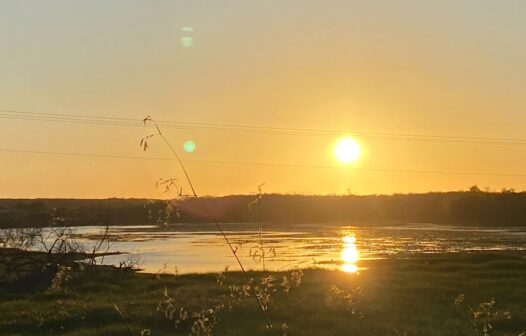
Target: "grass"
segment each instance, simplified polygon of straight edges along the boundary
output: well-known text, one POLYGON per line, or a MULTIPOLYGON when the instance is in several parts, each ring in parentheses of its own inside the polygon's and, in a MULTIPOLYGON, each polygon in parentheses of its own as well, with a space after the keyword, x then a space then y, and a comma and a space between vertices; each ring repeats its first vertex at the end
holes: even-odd
MULTIPOLYGON (((495 310, 511 312, 511 319, 499 315, 493 318, 491 335, 519 335, 526 327, 526 258, 518 254, 474 253, 467 254, 425 255, 410 259, 363 261, 360 265, 368 268, 358 274, 313 269, 305 271, 302 285, 286 293, 279 292, 272 296, 268 314, 274 326, 273 331, 268 334, 255 301, 249 297, 240 300, 230 309, 223 310, 218 316, 220 320, 214 330, 214 335, 282 335, 282 323, 288 324, 288 335, 482 335, 474 326, 481 328, 482 322, 474 320, 470 308, 495 298, 495 310), (328 294, 332 285, 351 295, 338 297, 328 300, 328 294), (465 294, 465 302, 454 304, 457 294, 465 294)), ((231 300, 228 284, 243 284, 243 274, 236 272, 228 272, 223 287, 217 284, 217 274, 160 275, 144 274, 129 275, 105 268, 97 272, 73 274, 62 292, 46 292, 24 293, 0 292, 0 335, 130 335, 129 327, 136 336, 144 329, 151 329, 153 335, 189 334, 174 327, 174 323, 166 319, 156 310, 166 288, 175 305, 193 311, 200 311, 231 300), (120 309, 122 316, 117 313, 114 304, 120 309)), ((251 272, 250 277, 263 277, 261 273, 251 272)))

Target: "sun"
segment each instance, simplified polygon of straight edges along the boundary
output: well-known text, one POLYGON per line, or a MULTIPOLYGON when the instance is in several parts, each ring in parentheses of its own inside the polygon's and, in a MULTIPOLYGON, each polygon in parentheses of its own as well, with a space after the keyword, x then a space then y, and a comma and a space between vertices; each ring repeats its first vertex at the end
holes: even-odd
POLYGON ((334 153, 336 157, 340 162, 345 163, 352 163, 358 160, 361 154, 361 149, 359 143, 355 140, 349 137, 344 137, 339 140, 336 144, 334 149, 334 153))

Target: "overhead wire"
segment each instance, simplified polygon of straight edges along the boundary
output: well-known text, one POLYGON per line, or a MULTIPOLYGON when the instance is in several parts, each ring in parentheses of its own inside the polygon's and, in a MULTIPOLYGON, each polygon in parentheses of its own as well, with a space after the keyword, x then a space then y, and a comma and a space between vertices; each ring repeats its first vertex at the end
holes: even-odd
MULTIPOLYGON (((404 173, 431 174, 458 175, 487 176, 516 177, 526 177, 526 174, 514 173, 485 172, 463 171, 422 170, 402 169, 373 168, 361 167, 337 166, 312 165, 302 164, 276 163, 262 162, 240 161, 216 160, 182 159, 183 162, 188 163, 213 164, 243 165, 258 166, 299 168, 349 170, 371 172, 404 173)), ((87 153, 71 152, 49 151, 29 150, 5 148, 0 148, 0 152, 27 154, 39 154, 48 155, 71 156, 96 158, 119 159, 144 160, 169 161, 174 161, 174 158, 160 157, 139 156, 87 153)))
MULTIPOLYGON (((352 130, 345 131, 341 130, 333 130, 256 126, 229 124, 199 123, 164 120, 160 120, 159 125, 166 129, 180 129, 198 131, 209 131, 235 133, 281 135, 309 136, 332 137, 347 135, 357 136, 365 139, 378 140, 415 141, 450 143, 459 143, 493 145, 526 145, 526 139, 514 138, 484 137, 477 137, 455 136, 423 134, 368 132, 352 130)), ((143 123, 139 120, 130 118, 102 116, 72 115, 21 111, 0 109, 0 119, 24 120, 71 123, 114 126, 135 127, 144 127, 143 123)))

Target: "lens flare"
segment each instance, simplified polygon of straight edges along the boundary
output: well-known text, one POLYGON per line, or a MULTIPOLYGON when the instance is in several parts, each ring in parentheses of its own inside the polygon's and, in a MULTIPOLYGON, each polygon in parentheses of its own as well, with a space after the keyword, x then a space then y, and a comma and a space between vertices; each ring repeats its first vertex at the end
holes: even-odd
POLYGON ((194 39, 192 35, 194 31, 194 28, 190 27, 183 27, 182 26, 181 31, 183 34, 183 36, 181 38, 181 46, 184 48, 191 48, 194 44, 194 39))
POLYGON ((183 145, 183 148, 185 152, 189 153, 193 152, 196 148, 196 144, 193 141, 189 140, 187 141, 185 141, 183 145))

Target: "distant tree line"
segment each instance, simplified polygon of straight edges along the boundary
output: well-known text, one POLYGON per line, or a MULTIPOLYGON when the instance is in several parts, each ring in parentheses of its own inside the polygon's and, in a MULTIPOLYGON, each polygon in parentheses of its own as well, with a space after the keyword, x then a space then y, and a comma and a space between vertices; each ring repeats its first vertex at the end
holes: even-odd
MULTIPOLYGON (((405 223, 438 223, 458 225, 505 226, 526 226, 526 192, 516 192, 510 189, 499 192, 489 192, 481 190, 475 186, 468 191, 415 194, 375 195, 362 196, 352 195, 326 195, 322 196, 300 195, 265 194, 259 205, 264 222, 287 223, 335 223, 353 225, 375 225, 405 223)), ((11 199, 2 199, 0 203, 0 227, 19 227, 46 226, 51 220, 51 211, 58 211, 70 225, 134 225, 158 223, 158 219, 162 214, 165 204, 163 200, 128 199, 79 200, 75 199, 37 199, 33 200, 11 199)), ((248 204, 254 199, 254 195, 233 195, 222 197, 205 197, 201 199, 221 222, 254 222, 259 220, 259 216, 249 209, 248 204)), ((194 223, 209 221, 195 199, 189 198, 178 201, 180 217, 171 216, 170 222, 194 223)))

